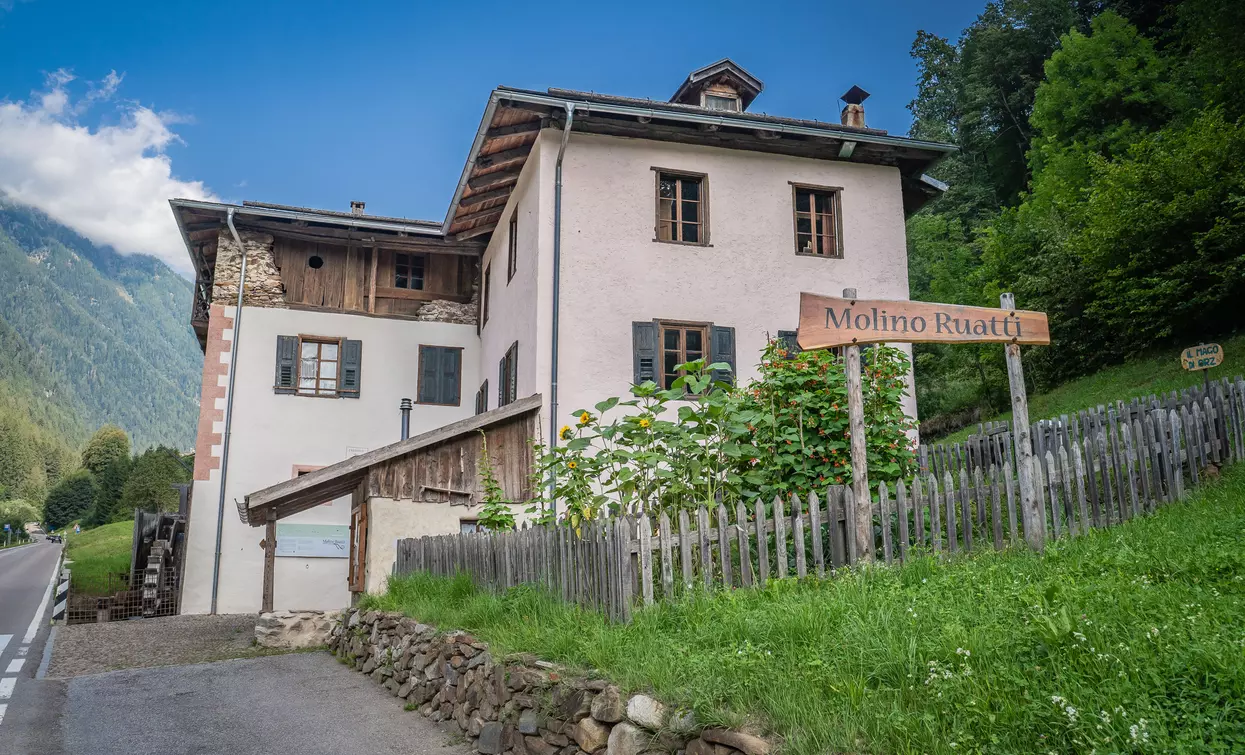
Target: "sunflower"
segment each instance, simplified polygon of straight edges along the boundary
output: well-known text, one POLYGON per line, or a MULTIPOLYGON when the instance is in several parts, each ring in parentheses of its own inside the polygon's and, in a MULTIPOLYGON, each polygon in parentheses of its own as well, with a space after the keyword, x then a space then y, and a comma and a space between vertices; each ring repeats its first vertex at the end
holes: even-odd
POLYGON ((567 465, 569 469, 573 469, 577 468, 577 462, 573 461, 568 461, 567 465))
POLYGON ((590 422, 591 418, 590 414, 585 411, 579 417, 579 423, 581 426, 586 425, 590 422))
POLYGON ((559 437, 564 440, 569 439, 572 433, 570 426, 564 425, 559 432, 559 437))
POLYGON ((639 426, 642 428, 646 428, 650 426, 650 422, 647 418, 643 418, 639 420, 639 426))

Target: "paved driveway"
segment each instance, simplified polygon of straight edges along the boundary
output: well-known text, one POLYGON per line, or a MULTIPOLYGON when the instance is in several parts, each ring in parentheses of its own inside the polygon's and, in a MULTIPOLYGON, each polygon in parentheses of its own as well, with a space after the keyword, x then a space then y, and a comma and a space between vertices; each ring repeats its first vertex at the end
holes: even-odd
POLYGON ((468 755, 471 751, 460 736, 403 707, 403 703, 368 678, 344 666, 323 651, 199 664, 118 671, 57 680, 33 681, 44 710, 42 735, 24 731, 26 743, 37 743, 39 753, 91 753, 95 755, 174 755, 185 753, 336 755, 347 753, 422 755, 468 755))

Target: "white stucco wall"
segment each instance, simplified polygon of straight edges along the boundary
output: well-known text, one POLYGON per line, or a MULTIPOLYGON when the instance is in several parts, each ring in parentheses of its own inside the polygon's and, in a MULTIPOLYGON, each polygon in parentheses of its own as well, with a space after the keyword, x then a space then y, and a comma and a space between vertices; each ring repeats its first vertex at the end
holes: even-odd
POLYGON ((547 313, 539 308, 542 292, 548 297, 551 267, 546 253, 551 235, 548 226, 552 223, 551 204, 542 202, 542 184, 552 182, 552 174, 544 171, 541 158, 543 138, 535 145, 483 257, 481 269, 490 268, 489 318, 480 331, 480 376, 472 388, 472 396, 486 378, 489 382, 488 409, 499 407, 499 363, 513 343, 518 342, 517 388, 516 399, 547 390, 549 370, 547 313), (517 217, 518 240, 515 276, 507 282, 509 227, 510 217, 517 217))
MULTIPOLYGON (((237 374, 224 520, 218 613, 257 612, 261 606, 264 530, 241 524, 235 503, 247 494, 291 478, 294 465, 325 466, 346 459, 350 448, 369 450, 398 441, 400 432, 399 401, 404 397, 416 398, 419 344, 463 347, 461 400, 459 407, 415 405, 411 418, 411 434, 425 432, 473 414, 472 396, 478 383, 478 342, 473 325, 421 322, 312 311, 246 307, 243 313, 241 336, 235 346, 237 374), (361 390, 359 399, 334 399, 273 394, 276 336, 300 334, 338 337, 362 340, 361 390)), ((347 559, 291 558, 276 558, 274 609, 336 609, 348 605, 347 559)), ((182 610, 187 614, 209 611, 220 477, 219 469, 194 485, 182 610)), ((349 525, 350 499, 346 497, 282 520, 289 523, 349 525)))
MULTIPOLYGON (((382 593, 396 561, 396 544, 399 539, 459 533, 461 519, 475 519, 484 505, 465 506, 374 497, 369 499, 368 535, 365 588, 368 593, 382 593)), ((519 524, 528 518, 521 504, 511 507, 519 524)))
MULTIPOLYGON (((767 334, 796 329, 801 290, 836 295, 853 286, 861 297, 907 299, 909 295, 900 174, 895 168, 630 139, 573 134, 564 158, 561 312, 560 422, 577 407, 589 407, 609 395, 625 395, 633 375, 631 322, 657 318, 711 322, 736 328, 737 371, 742 382, 753 378, 767 334), (708 174, 710 247, 654 242, 655 167, 708 174), (794 247, 792 183, 842 187, 843 260, 796 256, 794 247)), ((906 411, 915 417, 915 397, 908 397, 906 411)))

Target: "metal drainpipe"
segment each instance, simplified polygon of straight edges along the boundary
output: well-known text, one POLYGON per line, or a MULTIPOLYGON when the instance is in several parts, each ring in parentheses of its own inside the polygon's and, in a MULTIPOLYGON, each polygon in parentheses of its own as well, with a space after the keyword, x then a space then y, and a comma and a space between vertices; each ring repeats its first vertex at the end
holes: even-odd
POLYGON ((239 338, 242 321, 242 314, 247 258, 245 249, 233 221, 235 209, 230 208, 227 213, 227 225, 239 250, 241 257, 239 288, 233 321, 233 333, 225 415, 223 433, 220 489, 216 530, 211 597, 211 614, 217 614, 219 575, 222 550, 223 520, 226 497, 226 488, 231 432, 231 424, 239 338))
MULTIPOLYGON (((563 159, 573 124, 575 104, 565 102, 566 116, 555 168, 554 225, 553 253, 551 380, 550 394, 551 404, 550 427, 550 447, 556 447, 558 443, 558 430, 557 426, 558 406, 559 334, 561 227, 561 215, 563 176, 563 159)), ((556 473, 551 470, 549 484, 551 514, 556 515, 556 500, 553 493, 556 488, 556 473)))

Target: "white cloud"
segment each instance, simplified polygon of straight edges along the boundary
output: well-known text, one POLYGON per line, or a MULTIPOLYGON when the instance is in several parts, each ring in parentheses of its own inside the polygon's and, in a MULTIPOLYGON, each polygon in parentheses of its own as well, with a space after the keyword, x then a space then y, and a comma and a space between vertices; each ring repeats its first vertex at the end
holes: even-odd
POLYGON ((90 128, 78 120, 93 105, 113 98, 123 78, 113 71, 100 82, 88 82, 87 93, 75 100, 68 88, 75 77, 63 69, 48 75, 45 91, 33 92, 29 101, 0 101, 0 194, 39 209, 97 243, 110 245, 123 254, 142 253, 157 257, 184 274, 190 271, 188 257, 168 204, 168 198, 217 199, 201 182, 180 180, 173 175, 171 160, 164 151, 179 138, 170 129, 177 117, 131 103, 118 104, 118 123, 90 128))

